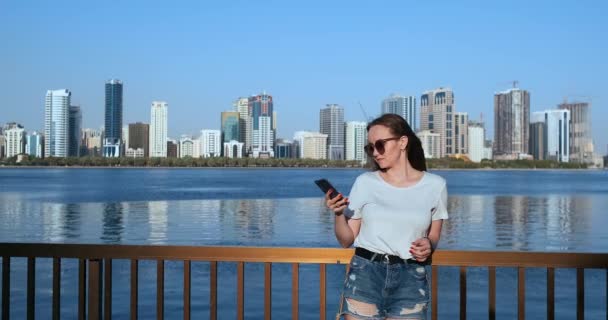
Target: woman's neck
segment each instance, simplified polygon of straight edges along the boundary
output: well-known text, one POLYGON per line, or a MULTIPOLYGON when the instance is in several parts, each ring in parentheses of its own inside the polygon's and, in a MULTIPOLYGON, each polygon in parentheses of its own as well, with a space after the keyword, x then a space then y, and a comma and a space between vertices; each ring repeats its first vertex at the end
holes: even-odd
POLYGON ((388 169, 380 171, 385 179, 393 184, 400 185, 408 185, 419 180, 424 172, 419 171, 412 167, 409 161, 404 161, 401 165, 397 165, 388 169))

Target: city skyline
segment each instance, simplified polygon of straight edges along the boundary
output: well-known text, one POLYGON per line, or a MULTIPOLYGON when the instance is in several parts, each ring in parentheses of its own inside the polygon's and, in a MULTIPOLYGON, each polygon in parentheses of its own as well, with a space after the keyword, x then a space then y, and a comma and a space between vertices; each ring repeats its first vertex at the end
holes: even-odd
POLYGON ((119 78, 125 83, 123 123, 146 121, 146 111, 152 100, 166 100, 172 107, 168 125, 170 136, 176 138, 185 133, 196 134, 201 128, 220 129, 217 118, 205 116, 228 110, 236 97, 254 95, 266 90, 272 93, 281 121, 276 136, 290 138, 298 130, 315 130, 318 122, 314 114, 324 105, 334 103, 345 108, 345 121, 367 120, 358 103, 370 117, 379 115, 381 100, 393 93, 420 98, 421 93, 432 88, 451 87, 456 95, 455 109, 469 113, 469 119, 477 120, 483 111, 488 136, 493 138, 493 93, 509 89, 511 80, 520 80, 520 87, 531 92, 531 112, 555 108, 567 96, 570 101, 590 99, 594 142, 598 151, 603 154, 608 140, 604 123, 608 120, 607 98, 603 96, 605 80, 601 77, 608 69, 602 58, 608 53, 606 43, 597 40, 608 28, 601 14, 607 7, 606 3, 594 2, 583 5, 568 3, 556 6, 544 1, 525 4, 527 18, 520 14, 517 3, 507 7, 491 3, 479 3, 474 10, 463 4, 407 4, 390 1, 382 5, 337 3, 321 4, 275 4, 260 12, 261 17, 251 24, 248 13, 257 8, 256 4, 244 3, 237 6, 191 3, 175 6, 129 4, 121 7, 120 14, 113 15, 115 7, 66 1, 67 5, 41 2, 34 6, 17 3, 5 4, 0 14, 0 36, 4 37, 7 50, 0 52, 1 86, 6 89, 0 122, 16 121, 31 130, 42 130, 41 97, 47 89, 69 88, 73 103, 82 107, 84 128, 98 128, 103 124, 104 98, 100 88, 107 79, 119 78), (75 17, 69 25, 52 23, 58 15, 75 17), (101 44, 111 39, 116 49, 112 53, 102 49, 101 44), (250 69, 263 70, 254 77, 242 77, 250 69), (400 12, 420 13, 403 20, 400 12), (253 46, 256 50, 241 50, 243 44, 253 46), (408 39, 401 43, 389 40, 408 39), (226 23, 227 16, 235 23, 226 23), (507 41, 516 36, 517 42, 507 41), (65 45, 57 45, 64 38, 65 45))

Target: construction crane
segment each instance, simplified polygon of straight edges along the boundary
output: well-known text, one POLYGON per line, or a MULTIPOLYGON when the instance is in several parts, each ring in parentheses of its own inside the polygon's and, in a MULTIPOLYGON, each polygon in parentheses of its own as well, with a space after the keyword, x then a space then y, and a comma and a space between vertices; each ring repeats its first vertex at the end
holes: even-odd
POLYGON ((369 123, 373 121, 373 118, 368 116, 363 106, 360 102, 359 100, 358 103, 363 114, 367 122, 369 123))

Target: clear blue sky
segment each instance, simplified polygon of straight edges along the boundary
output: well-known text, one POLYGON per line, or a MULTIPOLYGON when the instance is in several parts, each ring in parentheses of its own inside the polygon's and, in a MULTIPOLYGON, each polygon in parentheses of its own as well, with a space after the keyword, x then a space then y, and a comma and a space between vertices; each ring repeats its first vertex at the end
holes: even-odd
POLYGON ((183 133, 194 133, 204 128, 219 129, 221 112, 230 108, 234 98, 260 93, 264 89, 273 96, 278 117, 278 137, 290 138, 296 130, 318 130, 318 112, 326 103, 338 103, 345 107, 346 120, 365 120, 357 102, 361 102, 370 116, 378 114, 381 100, 392 93, 420 96, 423 91, 449 85, 455 92, 457 111, 468 112, 471 119, 477 119, 483 111, 491 135, 493 131, 493 92, 510 88, 512 80, 519 80, 520 87, 531 91, 531 111, 554 108, 566 96, 584 95, 592 98, 593 129, 596 149, 605 155, 608 142, 607 120, 608 30, 607 1, 486 1, 474 2, 452 1, 231 1, 164 1, 21 1, 3 0, 0 4, 0 84, 2 100, 0 122, 17 121, 32 129, 43 129, 44 96, 47 89, 69 88, 74 103, 82 105, 84 126, 99 128, 103 123, 104 84, 107 79, 118 78, 124 82, 124 123, 139 121, 149 122, 149 108, 153 99, 169 102, 169 135, 176 138, 183 133))

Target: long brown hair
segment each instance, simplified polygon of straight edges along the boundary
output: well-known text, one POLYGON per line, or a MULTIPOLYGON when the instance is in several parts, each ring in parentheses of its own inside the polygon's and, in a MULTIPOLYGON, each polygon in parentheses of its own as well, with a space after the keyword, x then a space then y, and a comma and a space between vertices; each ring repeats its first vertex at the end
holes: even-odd
MULTIPOLYGON (((404 118, 396 114, 385 114, 375 119, 367 125, 367 131, 369 132, 370 128, 377 125, 381 125, 387 127, 391 132, 393 134, 398 137, 405 136, 408 138, 408 143, 406 149, 407 158, 413 168, 420 171, 427 171, 426 163, 423 148, 420 140, 413 131, 410 126, 404 118)), ((378 165, 372 157, 368 157, 368 163, 372 163, 372 169, 375 171, 380 169, 378 165)))

